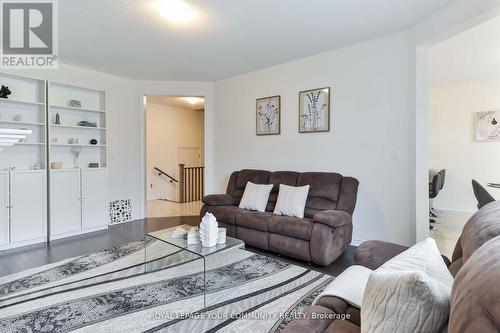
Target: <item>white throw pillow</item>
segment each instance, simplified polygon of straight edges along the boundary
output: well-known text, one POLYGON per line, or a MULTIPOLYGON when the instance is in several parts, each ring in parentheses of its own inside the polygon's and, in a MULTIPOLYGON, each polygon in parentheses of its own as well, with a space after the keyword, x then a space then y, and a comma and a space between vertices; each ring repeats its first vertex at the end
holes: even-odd
POLYGON ((309 185, 298 187, 296 187, 280 184, 278 196, 276 204, 274 211, 274 214, 302 218, 304 217, 305 206, 310 186, 309 185))
POLYGON ((245 188, 242 198, 239 205, 240 208, 257 211, 264 212, 267 205, 270 193, 274 185, 265 185, 255 184, 249 181, 248 181, 245 188))
POLYGON ((371 274, 364 292, 361 310, 361 333, 398 332, 407 333, 422 332, 430 333, 442 331, 448 321, 449 315, 451 290, 453 283, 453 279, 446 266, 433 239, 427 238, 385 263, 371 274))

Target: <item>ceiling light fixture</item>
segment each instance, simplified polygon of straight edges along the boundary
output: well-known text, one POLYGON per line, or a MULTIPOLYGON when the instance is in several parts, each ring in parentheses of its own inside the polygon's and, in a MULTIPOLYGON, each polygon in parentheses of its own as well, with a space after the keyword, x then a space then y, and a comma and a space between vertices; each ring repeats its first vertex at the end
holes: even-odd
POLYGON ((203 102, 203 99, 198 97, 185 97, 185 100, 189 103, 193 105, 203 102))
POLYGON ((194 17, 194 12, 190 6, 184 1, 180 0, 158 0, 156 3, 156 8, 161 15, 172 22, 179 23, 190 20, 194 17))

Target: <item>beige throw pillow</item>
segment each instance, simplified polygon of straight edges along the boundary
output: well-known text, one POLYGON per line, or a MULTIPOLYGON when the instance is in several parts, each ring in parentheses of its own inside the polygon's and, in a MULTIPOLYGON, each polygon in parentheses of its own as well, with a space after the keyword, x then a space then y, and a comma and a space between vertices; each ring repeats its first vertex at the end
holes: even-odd
POLYGON ((304 212, 310 185, 296 187, 280 184, 278 196, 276 204, 274 211, 274 214, 294 217, 303 218, 304 216, 304 212))
POLYGON ((269 198, 270 193, 274 185, 265 185, 255 184, 251 182, 247 182, 242 198, 240 202, 239 207, 240 208, 262 212, 264 212, 269 198))
POLYGON ((433 239, 427 238, 387 262, 371 274, 364 292, 361 310, 361 333, 379 333, 386 332, 410 333, 426 332, 424 333, 441 332, 448 322, 449 315, 451 291, 453 279, 446 266, 433 239))

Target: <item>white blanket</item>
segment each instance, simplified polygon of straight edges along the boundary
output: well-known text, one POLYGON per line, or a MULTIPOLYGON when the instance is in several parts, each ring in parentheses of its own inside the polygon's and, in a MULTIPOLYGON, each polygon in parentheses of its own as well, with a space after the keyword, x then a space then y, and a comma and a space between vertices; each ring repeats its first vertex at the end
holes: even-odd
POLYGON ((317 296, 313 303, 314 305, 322 296, 332 296, 340 298, 355 307, 361 308, 364 292, 370 275, 373 271, 370 269, 359 265, 355 265, 348 268, 338 276, 324 289, 322 293, 317 296))

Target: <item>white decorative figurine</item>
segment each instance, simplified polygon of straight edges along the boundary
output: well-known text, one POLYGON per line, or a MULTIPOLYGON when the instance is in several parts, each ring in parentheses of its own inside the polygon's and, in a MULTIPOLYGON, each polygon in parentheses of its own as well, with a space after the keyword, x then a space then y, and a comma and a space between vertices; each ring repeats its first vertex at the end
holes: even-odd
POLYGON ((218 224, 216 219, 214 215, 210 213, 206 213, 201 222, 199 230, 202 246, 207 247, 211 247, 217 245, 218 235, 218 224))

